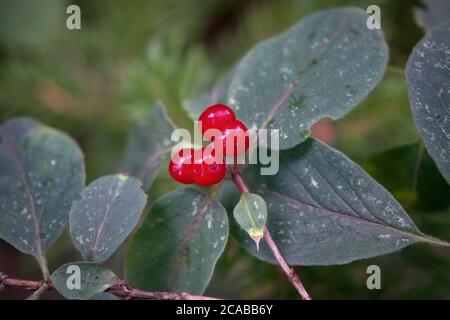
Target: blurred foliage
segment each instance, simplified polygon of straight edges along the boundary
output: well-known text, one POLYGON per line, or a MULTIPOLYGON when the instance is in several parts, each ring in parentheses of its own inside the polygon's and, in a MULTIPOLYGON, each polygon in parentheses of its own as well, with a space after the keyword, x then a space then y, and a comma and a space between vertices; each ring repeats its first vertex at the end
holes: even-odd
MULTIPOLYGON (((81 6, 82 30, 72 32, 65 27, 67 0, 0 0, 0 122, 18 115, 30 116, 67 132, 79 142, 85 154, 88 182, 102 175, 117 172, 122 162, 124 146, 129 128, 159 99, 167 106, 169 114, 178 126, 188 127, 192 124, 182 106, 187 99, 196 97, 206 90, 255 43, 286 29, 303 16, 322 9, 342 5, 353 5, 364 8, 371 4, 378 4, 382 11, 382 24, 390 49, 390 67, 382 82, 355 111, 337 123, 324 122, 315 132, 320 132, 340 150, 362 165, 373 155, 398 146, 418 142, 419 138, 410 113, 403 69, 410 51, 424 34, 414 19, 413 8, 420 0, 323 0, 317 1, 295 0, 246 0, 90 1, 86 0, 70 1, 81 6)), ((341 266, 299 268, 302 279, 314 298, 450 298, 450 255, 443 249, 417 244, 398 253, 341 266), (382 269, 382 290, 369 291, 366 287, 366 267, 377 263, 382 269)), ((277 267, 265 264, 249 255, 232 238, 216 270, 207 294, 228 298, 296 298, 296 294, 277 267)), ((450 210, 442 199, 449 196, 438 182, 431 179, 422 205, 411 205, 410 198, 401 196, 401 188, 413 180, 412 153, 391 153, 368 163, 368 168, 407 208, 419 227, 426 233, 450 240, 450 210), (439 212, 429 212, 437 200, 439 212), (388 164, 387 169, 378 172, 379 166, 388 164)), ((19 254, 4 243, 0 243, 0 270, 25 278, 38 278, 38 269, 32 258, 19 254)), ((64 262, 80 259, 65 233, 49 251, 50 266, 53 271, 64 262)), ((178 186, 169 177, 166 170, 161 170, 150 192, 151 200, 178 186)), ((107 263, 120 276, 125 246, 107 263)), ((27 292, 0 290, 0 297, 25 297, 27 292)), ((48 294, 51 299, 58 295, 48 294)))
POLYGON ((423 143, 416 143, 397 147, 372 156, 365 165, 365 169, 370 175, 376 179, 394 195, 398 200, 402 202, 406 209, 412 209, 417 208, 429 211, 434 211, 446 209, 450 203, 450 187, 440 173, 434 162, 425 149, 423 143))

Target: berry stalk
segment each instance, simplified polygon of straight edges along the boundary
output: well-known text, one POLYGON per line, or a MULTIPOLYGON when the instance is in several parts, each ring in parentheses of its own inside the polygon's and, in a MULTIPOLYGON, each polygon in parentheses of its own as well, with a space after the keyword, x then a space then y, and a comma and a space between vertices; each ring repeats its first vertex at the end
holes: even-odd
MULTIPOLYGON (((277 262, 283 271, 286 275, 293 286, 301 296, 303 300, 311 300, 311 297, 303 285, 299 277, 291 267, 287 263, 279 250, 272 237, 267 227, 264 227, 264 234, 263 238, 272 252, 277 262)), ((232 180, 242 193, 248 193, 249 189, 246 185, 237 167, 235 167, 231 175, 232 180)))

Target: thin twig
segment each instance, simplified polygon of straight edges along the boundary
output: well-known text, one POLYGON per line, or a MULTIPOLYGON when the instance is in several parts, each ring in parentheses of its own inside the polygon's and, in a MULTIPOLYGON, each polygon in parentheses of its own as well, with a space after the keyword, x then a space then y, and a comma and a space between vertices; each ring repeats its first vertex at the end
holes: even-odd
MULTIPOLYGON (((287 263, 273 240, 269 231, 267 227, 265 227, 264 232, 264 239, 271 250, 277 262, 288 278, 288 279, 300 295, 304 300, 311 300, 311 297, 306 290, 301 281, 299 277, 294 271, 287 263)), ((236 168, 231 174, 232 180, 236 185, 239 189, 241 193, 248 193, 249 189, 246 185, 242 177, 236 168)))
POLYGON ((248 193, 249 191, 249 190, 244 181, 238 170, 236 168, 232 174, 232 179, 233 181, 239 189, 241 193, 248 193))
POLYGON ((274 255, 276 260, 288 278, 291 283, 304 300, 311 300, 311 297, 303 285, 299 277, 295 272, 286 262, 278 248, 273 240, 269 231, 266 226, 264 230, 264 239, 274 255))
POLYGON ((49 287, 48 286, 46 282, 42 282, 41 286, 28 297, 27 300, 39 300, 41 296, 44 292, 48 290, 49 287))
MULTIPOLYGON (((134 299, 138 298, 142 299, 165 300, 220 300, 216 298, 205 296, 194 295, 184 292, 157 292, 145 291, 134 288, 130 284, 123 280, 119 280, 117 284, 106 290, 108 292, 118 297, 126 299, 134 299)), ((49 290, 54 290, 55 288, 53 284, 49 281, 36 281, 11 278, 3 274, 0 279, 0 285, 4 285, 6 287, 18 287, 26 289, 26 290, 35 291, 30 298, 44 287, 49 290)))

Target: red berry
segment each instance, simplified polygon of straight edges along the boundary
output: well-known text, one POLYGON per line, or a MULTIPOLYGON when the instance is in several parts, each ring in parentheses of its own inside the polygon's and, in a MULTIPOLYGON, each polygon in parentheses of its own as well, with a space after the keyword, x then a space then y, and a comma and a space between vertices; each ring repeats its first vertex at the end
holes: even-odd
POLYGON ((177 181, 184 184, 190 184, 194 182, 192 177, 193 173, 194 159, 194 149, 183 149, 178 152, 178 157, 175 156, 171 161, 169 165, 169 172, 172 177, 177 181))
POLYGON ((225 105, 221 104, 217 104, 209 107, 205 110, 203 112, 200 116, 198 120, 202 123, 202 134, 204 134, 206 130, 213 128, 217 128, 221 125, 226 123, 235 121, 235 115, 232 109, 225 105))
POLYGON ((201 148, 201 157, 196 157, 193 168, 193 173, 192 178, 195 183, 202 186, 210 186, 219 182, 223 180, 225 176, 226 172, 226 167, 223 161, 217 161, 214 158, 214 151, 209 154, 204 153, 205 148, 201 148))
POLYGON ((248 129, 240 120, 236 120, 231 123, 227 123, 219 127, 222 132, 221 140, 222 140, 224 150, 223 154, 230 157, 235 157, 240 155, 244 153, 248 150, 249 146, 249 142, 248 129), (233 142, 233 148, 227 148, 227 139, 233 142), (244 141, 244 145, 242 147, 242 141, 244 141))

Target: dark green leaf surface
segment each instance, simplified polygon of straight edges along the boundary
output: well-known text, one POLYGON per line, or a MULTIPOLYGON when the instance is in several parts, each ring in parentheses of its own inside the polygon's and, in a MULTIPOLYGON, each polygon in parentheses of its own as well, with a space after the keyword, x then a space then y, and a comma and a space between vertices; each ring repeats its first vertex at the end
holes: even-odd
POLYGON ((69 211, 73 201, 78 197, 84 185, 85 178, 83 156, 78 146, 71 138, 64 134, 28 118, 17 118, 4 123, 0 128, 0 237, 14 246, 21 251, 35 256, 39 260, 45 250, 58 238, 69 218, 69 211))
POLYGON ((166 112, 161 104, 157 104, 148 115, 139 122, 130 134, 128 141, 124 164, 124 171, 138 178, 143 182, 144 190, 148 190, 153 182, 157 174, 162 162, 166 156, 170 154, 170 147, 172 143, 170 139, 174 127, 168 118, 166 112))
MULTIPOLYGON (((400 205, 386 190, 343 154, 320 142, 313 140, 309 140, 297 147, 281 153, 279 174, 272 176, 262 176, 258 174, 259 168, 249 167, 245 174, 245 178, 251 190, 264 198, 268 207, 268 228, 283 255, 290 265, 325 265, 342 264, 355 260, 384 254, 399 250, 415 242, 422 241, 440 244, 439 240, 429 238, 421 233, 400 205)), ((234 228, 234 234, 240 243, 254 255, 264 260, 273 262, 273 256, 263 240, 258 253, 252 240, 241 230, 234 228)))
POLYGON ((417 8, 415 11, 416 17, 421 24, 428 30, 450 19, 450 1, 446 0, 422 0, 424 7, 422 8, 417 8))
POLYGON ((145 206, 147 197, 142 190, 142 184, 138 179, 129 177, 122 175, 110 175, 98 179, 93 182, 82 192, 82 196, 80 200, 74 203, 70 213, 70 232, 72 241, 75 247, 81 252, 83 256, 89 260, 97 262, 102 262, 108 259, 117 249, 137 224, 145 206))
POLYGON ((209 283, 216 263, 223 251, 228 237, 228 222, 225 210, 212 196, 192 188, 183 188, 172 192, 163 197, 156 202, 139 230, 134 237, 129 249, 126 264, 126 278, 134 285, 144 290, 167 291, 185 291, 195 294, 202 294, 209 283))
POLYGON ((55 286, 56 290, 67 299, 78 299, 83 300, 91 298, 95 294, 103 291, 109 288, 119 280, 114 273, 100 265, 88 262, 74 262, 72 263, 67 263, 56 270, 50 277, 52 282, 55 286), (79 289, 73 286, 76 282, 75 278, 79 275, 80 279, 79 283, 80 285, 79 289))
POLYGON ((366 25, 367 16, 366 12, 355 8, 341 8, 324 11, 309 16, 284 33, 254 47, 242 60, 238 66, 229 89, 228 101, 240 119, 249 127, 280 129, 280 149, 290 148, 302 142, 308 137, 310 127, 323 117, 340 118, 349 112, 377 85, 385 71, 388 59, 388 50, 382 30, 369 30, 366 25))
POLYGON ((444 177, 450 184, 450 63, 450 21, 433 28, 415 47, 409 59, 406 72, 410 102, 415 122, 428 150, 429 155, 433 158, 444 177))

